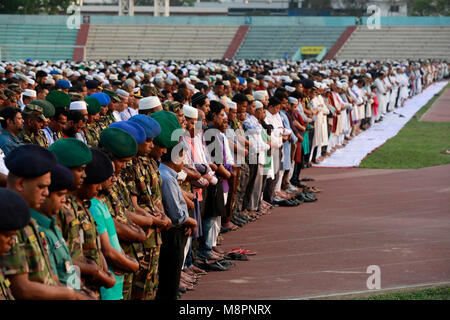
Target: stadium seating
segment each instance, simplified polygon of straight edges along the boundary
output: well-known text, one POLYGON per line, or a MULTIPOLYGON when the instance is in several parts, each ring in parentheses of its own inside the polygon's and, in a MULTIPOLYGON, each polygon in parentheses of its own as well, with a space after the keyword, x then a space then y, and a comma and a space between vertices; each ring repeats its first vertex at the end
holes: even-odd
POLYGON ((432 58, 445 59, 450 59, 450 26, 383 26, 378 30, 371 30, 364 26, 360 26, 353 33, 334 58, 339 60, 358 59, 373 59, 378 60, 389 59, 418 59, 423 58, 428 59, 432 58))
POLYGON ((324 46, 329 50, 347 27, 298 26, 252 26, 248 32, 246 37, 236 55, 235 58, 248 59, 283 59, 286 53, 292 57, 301 46, 324 46))
POLYGON ((236 33, 238 26, 205 26, 183 25, 90 25, 89 33, 86 45, 86 59, 167 59, 184 60, 191 59, 195 60, 212 59, 221 59, 236 33))
POLYGON ((2 58, 3 60, 14 59, 24 59, 47 60, 51 61, 71 59, 76 41, 78 29, 68 29, 65 24, 0 24, 0 43, 2 58))

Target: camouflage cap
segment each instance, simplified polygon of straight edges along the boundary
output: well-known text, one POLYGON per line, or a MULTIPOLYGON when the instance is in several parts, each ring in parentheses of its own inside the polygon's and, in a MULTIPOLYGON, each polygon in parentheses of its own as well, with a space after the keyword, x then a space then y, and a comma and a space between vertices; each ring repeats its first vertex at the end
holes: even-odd
POLYGON ((40 119, 44 121, 47 121, 47 119, 44 115, 44 111, 42 107, 38 105, 34 104, 27 104, 21 113, 33 116, 37 116, 40 119))
POLYGON ((21 93, 25 90, 21 89, 21 88, 18 84, 12 83, 14 84, 10 84, 8 87, 8 89, 9 89, 17 93, 21 93))
POLYGON ((163 110, 168 111, 175 113, 178 113, 181 108, 182 110, 182 106, 179 102, 173 101, 169 101, 162 104, 163 110))
POLYGON ((104 88, 103 92, 108 95, 111 99, 116 101, 117 102, 121 102, 120 96, 119 98, 117 94, 117 93, 113 91, 105 89, 104 88))
POLYGON ((82 101, 84 98, 82 94, 75 92, 69 92, 69 97, 70 95, 71 102, 76 101, 82 101))
POLYGON ((13 91, 7 88, 6 87, 3 91, 4 94, 8 99, 14 101, 12 102, 16 102, 16 93, 13 91))

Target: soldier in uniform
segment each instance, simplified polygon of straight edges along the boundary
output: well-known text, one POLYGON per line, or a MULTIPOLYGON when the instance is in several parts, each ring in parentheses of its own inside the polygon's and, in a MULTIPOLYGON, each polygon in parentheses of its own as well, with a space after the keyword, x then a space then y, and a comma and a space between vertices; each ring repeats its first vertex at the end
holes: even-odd
POLYGON ((117 104, 121 102, 121 100, 116 93, 105 89, 104 92, 98 93, 91 96, 96 98, 100 101, 102 108, 100 113, 100 117, 99 121, 100 129, 103 130, 107 128, 110 124, 116 122, 114 117, 113 112, 116 108, 117 104))
POLYGON ((45 148, 49 148, 49 142, 45 136, 41 129, 45 128, 47 119, 44 115, 43 108, 37 105, 29 104, 25 106, 22 112, 23 117, 24 121, 24 127, 23 131, 19 134, 18 138, 25 144, 36 144, 41 146, 45 148))
POLYGON ((56 218, 68 247, 73 263, 80 268, 81 275, 89 289, 93 290, 99 298, 99 290, 100 286, 111 287, 115 284, 114 276, 107 270, 107 266, 103 256, 99 250, 98 237, 94 221, 89 211, 90 202, 90 198, 79 191, 86 176, 85 171, 86 165, 92 161, 92 154, 87 145, 80 141, 74 138, 66 138, 57 141, 50 146, 49 150, 55 154, 60 164, 70 169, 74 177, 74 183, 63 207, 58 214, 56 218))
MULTIPOLYGON (((46 244, 39 231, 35 220, 31 218, 26 226, 17 233, 14 244, 9 252, 1 258, 0 263, 5 271, 5 275, 11 283, 11 289, 15 298, 20 299, 88 299, 86 295, 60 283, 57 276, 52 270, 46 248, 46 244)), ((24 145, 13 150, 5 159, 5 164, 9 170, 7 188, 16 192, 24 198, 32 210, 38 210, 48 195, 48 187, 51 181, 50 171, 56 167, 57 159, 51 152, 37 145, 24 145)))
POLYGON ((144 243, 144 256, 141 262, 141 268, 136 276, 133 285, 133 298, 137 298, 147 300, 152 300, 155 298, 158 286, 158 273, 159 255, 160 247, 162 242, 160 230, 166 230, 170 228, 171 222, 164 213, 161 199, 160 188, 160 179, 158 170, 152 164, 152 160, 149 156, 150 152, 153 147, 153 140, 161 131, 159 124, 153 118, 143 115, 137 115, 130 118, 130 122, 138 123, 144 129, 146 136, 146 140, 138 146, 138 155, 132 159, 132 165, 127 168, 127 173, 133 181, 137 193, 131 196, 134 204, 152 214, 153 220, 153 225, 149 230, 147 239, 144 243))
MULTIPOLYGON (((137 143, 134 137, 125 130, 113 127, 109 127, 100 133, 100 141, 99 145, 110 157, 114 164, 117 181, 112 188, 106 199, 106 203, 115 223, 119 240, 126 255, 130 256, 140 262, 143 256, 143 243, 146 239, 146 232, 137 224, 144 225, 148 228, 154 223, 151 216, 136 214, 131 198, 129 186, 121 174, 131 160, 137 153, 137 143)), ((132 296, 133 273, 126 273, 123 285, 123 296, 124 300, 129 300, 132 296)))
POLYGON ((101 130, 100 126, 98 124, 100 116, 101 105, 97 98, 92 97, 88 97, 84 99, 87 104, 88 120, 84 129, 84 133, 88 146, 93 147, 97 147, 100 136, 101 130))
POLYGON ((105 203, 105 199, 102 194, 108 194, 112 186, 116 181, 112 162, 106 154, 97 149, 91 148, 93 159, 86 167, 86 178, 84 181, 88 189, 101 189, 105 192, 101 194, 97 193, 91 200, 91 205, 89 209, 95 219, 101 242, 101 248, 108 262, 108 269, 115 274, 116 283, 113 287, 108 289, 103 287, 100 288, 101 300, 119 300, 123 299, 123 286, 124 272, 136 272, 139 268, 139 263, 134 259, 124 254, 119 242, 115 225, 108 207, 105 203))
MULTIPOLYGON (((11 249, 11 246, 14 245, 14 238, 17 232, 28 224, 30 220, 30 209, 26 201, 19 195, 15 192, 4 188, 0 188, 0 258, 11 249)), ((11 284, 9 279, 5 278, 2 266, 0 262, 0 300, 14 300, 10 287, 11 284)))

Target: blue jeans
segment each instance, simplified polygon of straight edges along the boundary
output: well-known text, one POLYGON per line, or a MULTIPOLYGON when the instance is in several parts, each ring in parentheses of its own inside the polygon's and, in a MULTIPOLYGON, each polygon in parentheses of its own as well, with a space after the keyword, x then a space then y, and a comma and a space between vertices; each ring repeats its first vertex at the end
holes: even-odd
POLYGON ((203 256, 207 258, 209 258, 213 252, 212 248, 214 239, 213 238, 213 233, 212 231, 217 217, 208 217, 202 219, 202 230, 203 234, 202 235, 199 239, 199 246, 198 253, 203 256))

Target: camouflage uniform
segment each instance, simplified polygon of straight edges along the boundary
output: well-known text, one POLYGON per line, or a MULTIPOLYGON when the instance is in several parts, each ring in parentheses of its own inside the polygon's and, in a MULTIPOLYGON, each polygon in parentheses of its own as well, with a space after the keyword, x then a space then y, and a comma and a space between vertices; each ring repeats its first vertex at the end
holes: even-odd
MULTIPOLYGON (((135 275, 133 283, 133 297, 138 299, 149 300, 155 299, 158 286, 158 270, 159 254, 161 243, 161 234, 158 228, 151 227, 146 240, 143 244, 144 248, 144 254, 143 258, 140 262, 140 269, 135 275)), ((145 156, 138 156, 133 159, 132 166, 127 170, 127 174, 134 179, 134 188, 137 192, 137 200, 140 207, 147 209, 151 212, 157 209, 162 209, 162 205, 155 204, 152 198, 154 192, 158 195, 161 181, 157 170, 154 169, 151 163, 151 159, 145 156)))
POLYGON ((14 298, 11 292, 10 288, 10 284, 9 280, 5 278, 1 268, 0 269, 0 301, 3 300, 14 300, 14 298))
POLYGON ((23 143, 28 144, 34 144, 47 148, 49 147, 49 142, 45 136, 45 134, 40 130, 36 133, 34 133, 28 134, 24 131, 20 133, 18 137, 23 143))
POLYGON ((88 123, 85 128, 84 131, 88 147, 98 147, 98 143, 100 138, 101 129, 99 125, 98 125, 96 121, 95 123, 88 123))
MULTIPOLYGON (((101 247, 100 240, 95 221, 89 211, 90 201, 81 202, 73 195, 66 196, 66 203, 55 219, 60 227, 63 236, 67 244, 72 260, 76 260, 81 262, 87 259, 94 261, 100 268, 105 269, 100 251, 101 247)), ((93 291, 99 297, 99 287, 86 283, 86 286, 93 291)))
POLYGON ((105 115, 100 117, 100 118, 96 124, 100 129, 99 132, 100 132, 108 127, 110 124, 115 122, 115 120, 113 114, 110 110, 108 110, 105 115))
MULTIPOLYGON (((105 202, 114 220, 120 223, 130 225, 136 225, 127 217, 126 210, 133 211, 133 207, 131 201, 131 195, 129 189, 129 184, 123 179, 121 175, 117 175, 117 181, 105 198, 105 202)), ((121 242, 121 246, 125 254, 136 259, 139 263, 143 256, 143 244, 137 242, 131 243, 121 242)), ((125 301, 131 299, 132 287, 134 273, 129 273, 125 274, 123 285, 123 297, 125 301)))
POLYGON ((18 231, 15 237, 15 241, 10 251, 0 258, 0 263, 4 268, 4 275, 7 277, 11 275, 24 274, 28 274, 28 278, 30 281, 34 281, 48 285, 57 286, 58 284, 58 277, 53 273, 49 259, 45 248, 46 243, 42 238, 35 220, 31 218, 29 224, 22 229, 18 231))

